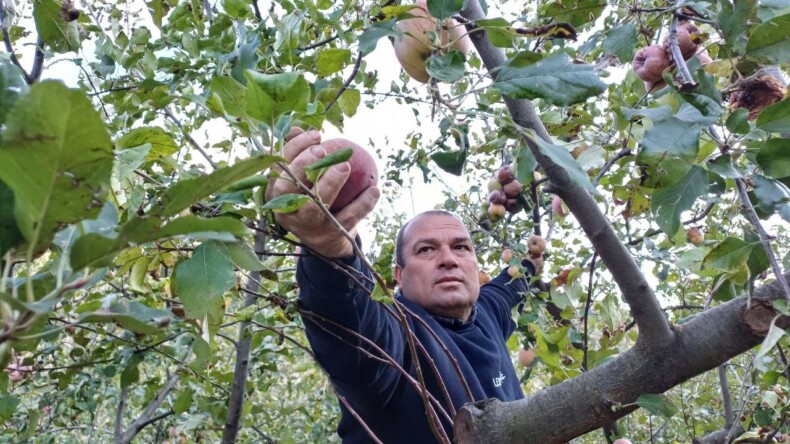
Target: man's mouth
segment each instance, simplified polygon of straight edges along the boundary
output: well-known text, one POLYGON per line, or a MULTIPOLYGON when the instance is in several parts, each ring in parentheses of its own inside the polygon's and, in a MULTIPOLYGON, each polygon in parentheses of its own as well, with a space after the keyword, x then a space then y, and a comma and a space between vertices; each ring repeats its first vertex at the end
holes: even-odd
POLYGON ((438 284, 452 282, 462 282, 461 278, 449 276, 450 277, 445 277, 441 278, 436 281, 438 284))

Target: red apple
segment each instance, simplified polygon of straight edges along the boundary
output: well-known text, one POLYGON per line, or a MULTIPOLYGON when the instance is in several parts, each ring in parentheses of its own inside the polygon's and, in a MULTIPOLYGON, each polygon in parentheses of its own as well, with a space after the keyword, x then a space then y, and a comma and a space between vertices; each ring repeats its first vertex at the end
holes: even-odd
POLYGON ((508 198, 505 204, 506 211, 511 214, 515 214, 522 210, 523 206, 519 200, 515 198, 508 198))
POLYGON ((536 354, 535 350, 531 348, 527 349, 522 347, 518 354, 518 362, 524 367, 530 367, 534 361, 536 354))
POLYGON ((510 249, 503 249, 501 257, 502 261, 506 264, 510 264, 511 260, 513 259, 514 255, 513 251, 510 249))
POLYGON ((490 275, 482 271, 478 271, 478 275, 479 285, 483 285, 491 281, 492 279, 490 275))
POLYGON ((349 161, 351 171, 347 180, 339 192, 336 198, 330 207, 330 211, 334 213, 344 208, 370 187, 376 185, 378 181, 378 171, 374 160, 368 151, 355 143, 342 138, 336 138, 324 141, 320 144, 326 150, 327 154, 330 154, 344 148, 351 148, 353 153, 349 161))
POLYGON ((704 235, 699 228, 689 228, 686 232, 686 236, 688 241, 694 245, 698 246, 702 244, 704 240, 704 235))
POLYGON ((508 267, 507 272, 509 276, 513 279, 515 279, 519 278, 523 276, 523 271, 520 265, 512 265, 508 267))
POLYGON ((562 200, 558 195, 554 195, 552 199, 551 207, 554 215, 560 218, 563 218, 569 214, 567 208, 562 200))

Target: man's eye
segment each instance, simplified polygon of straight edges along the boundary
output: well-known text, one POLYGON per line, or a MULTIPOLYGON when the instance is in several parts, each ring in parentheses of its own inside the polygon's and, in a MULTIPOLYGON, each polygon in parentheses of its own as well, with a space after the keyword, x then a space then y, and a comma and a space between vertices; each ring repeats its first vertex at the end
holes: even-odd
POLYGON ((471 247, 469 245, 461 244, 456 246, 456 249, 459 249, 467 251, 471 251, 471 247))
POLYGON ((417 252, 420 253, 426 253, 431 251, 432 249, 431 247, 425 246, 420 248, 419 248, 417 252))

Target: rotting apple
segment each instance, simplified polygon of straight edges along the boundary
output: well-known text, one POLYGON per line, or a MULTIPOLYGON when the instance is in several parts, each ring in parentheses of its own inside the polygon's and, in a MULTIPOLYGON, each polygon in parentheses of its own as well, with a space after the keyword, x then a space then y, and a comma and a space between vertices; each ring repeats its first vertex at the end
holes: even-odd
POLYGON ((352 148, 352 155, 348 161, 350 165, 350 172, 348 178, 330 207, 330 211, 334 213, 344 208, 371 186, 375 186, 378 182, 378 171, 374 159, 368 151, 354 142, 341 138, 335 138, 323 141, 320 145, 325 149, 327 154, 331 154, 339 150, 346 148, 352 148))
POLYGON ((488 213, 489 217, 492 222, 497 222, 504 217, 506 213, 506 209, 504 205, 500 204, 491 204, 488 209, 488 213))
MULTIPOLYGON (((687 21, 679 24, 676 29, 678 41, 678 46, 684 59, 687 60, 696 54, 700 44, 702 43, 701 33, 698 27, 692 23, 687 21)), ((663 46, 670 61, 672 60, 671 45, 669 37, 669 33, 664 37, 663 46)))
POLYGON ((503 186, 515 180, 515 175, 510 165, 505 165, 498 169, 496 173, 496 178, 503 186))
POLYGON ((636 76, 640 79, 646 82, 657 82, 662 79, 663 71, 671 65, 670 60, 663 46, 659 45, 653 45, 639 49, 636 54, 632 62, 632 68, 636 76))
POLYGON ((523 190, 522 184, 518 180, 514 179, 509 182, 503 185, 503 191, 507 198, 515 199, 522 194, 523 190))
POLYGON ((507 272, 509 276, 513 279, 517 279, 523 276, 523 270, 521 266, 519 265, 512 265, 508 267, 507 272))
POLYGON ((532 235, 527 242, 528 250, 531 256, 535 257, 543 254, 546 248, 546 242, 544 238, 538 235, 532 235))
POLYGON ((507 201, 508 197, 503 190, 494 190, 489 193, 488 200, 492 204, 497 204, 504 205, 507 201))
POLYGON ((501 257, 502 261, 506 264, 510 264, 514 256, 514 254, 513 250, 507 248, 502 251, 501 257))

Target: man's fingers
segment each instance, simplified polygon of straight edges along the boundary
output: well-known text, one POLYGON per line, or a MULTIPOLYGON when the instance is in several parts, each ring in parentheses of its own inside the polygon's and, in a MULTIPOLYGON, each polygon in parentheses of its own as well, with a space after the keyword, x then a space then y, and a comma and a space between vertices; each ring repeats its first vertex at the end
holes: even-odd
POLYGON ((373 210, 379 199, 381 193, 379 187, 373 186, 366 190, 347 206, 335 214, 335 217, 342 226, 349 230, 355 227, 373 210))
POLYGON ((315 185, 313 190, 325 205, 329 206, 333 203, 339 192, 347 180, 350 174, 350 165, 347 161, 333 166, 326 169, 324 173, 315 185))
POLYGON ((291 127, 288 133, 285 137, 285 142, 287 143, 288 142, 297 136, 306 132, 302 129, 298 127, 291 127))
MULTIPOLYGON (((310 147, 319 144, 321 140, 321 137, 319 132, 312 130, 311 131, 299 133, 290 139, 286 138, 288 140, 283 149, 283 156, 290 164, 297 156, 310 147)), ((288 136, 290 136, 294 129, 292 129, 288 136)))

